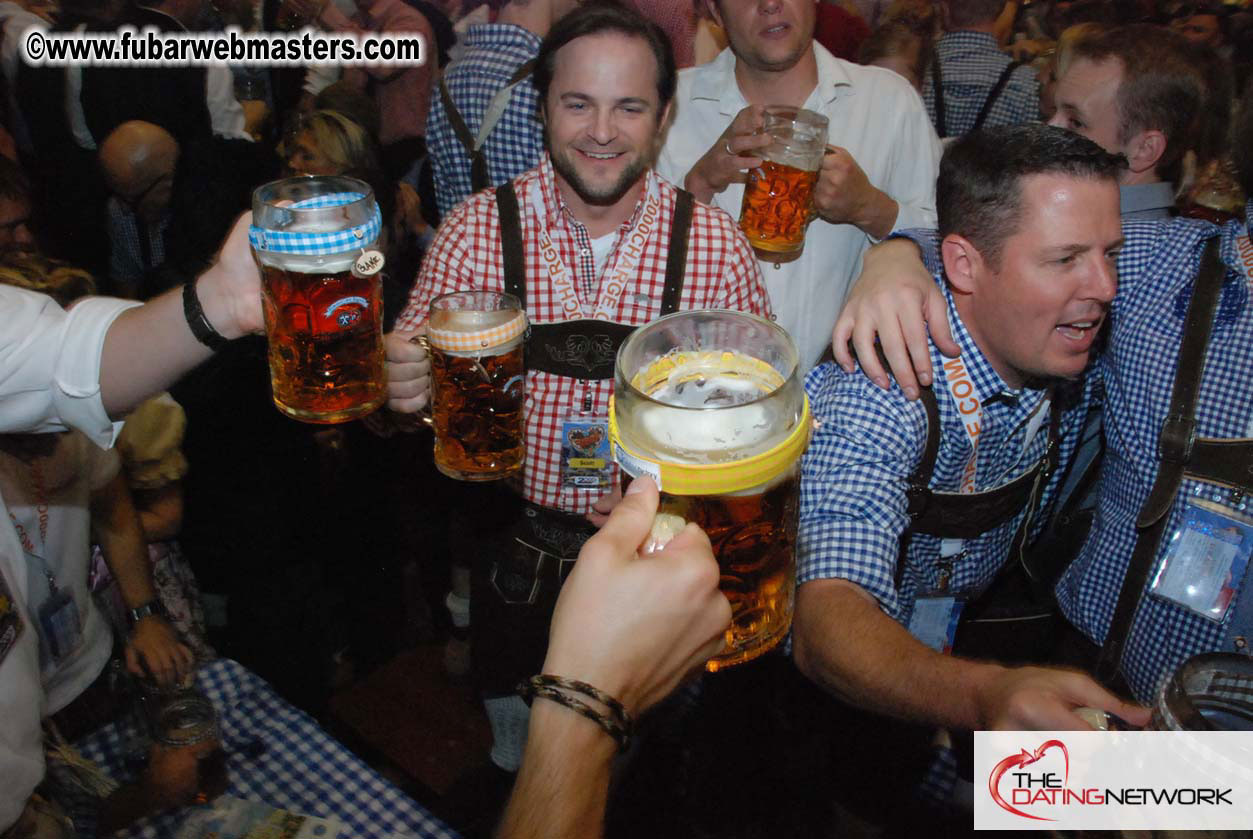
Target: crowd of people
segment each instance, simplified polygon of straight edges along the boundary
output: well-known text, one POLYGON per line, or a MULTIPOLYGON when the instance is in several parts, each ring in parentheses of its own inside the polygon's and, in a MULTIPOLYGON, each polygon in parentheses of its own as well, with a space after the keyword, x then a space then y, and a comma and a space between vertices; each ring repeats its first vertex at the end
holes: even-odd
MULTIPOLYGON (((218 653, 241 661, 316 715, 331 693, 421 637, 450 637, 448 667, 468 671, 492 728, 491 764, 461 786, 449 820, 467 836, 821 836, 969 828, 973 730, 1086 728, 1094 715, 1141 727, 1164 679, 1193 654, 1246 651, 1253 632, 1253 575, 1233 559, 1215 570, 1176 546, 1206 539, 1216 521, 1253 545, 1253 392, 1244 387, 1253 347, 1247 200, 1253 193, 1253 11, 1240 2, 1145 0, 244 0, 9 0, 0 9, 0 500, 12 525, 0 527, 0 831, 5 839, 35 835, 47 808, 41 725, 72 741, 112 713, 112 657, 140 679, 172 685, 218 653), (794 340, 816 429, 801 468, 795 619, 787 645, 728 672, 687 679, 719 646, 730 615, 708 539, 692 524, 656 555, 640 555, 659 500, 651 481, 570 481, 561 445, 569 422, 607 426, 616 350, 626 334, 666 313, 729 308, 774 320, 794 340), (380 209, 388 406, 360 423, 328 427, 296 423, 272 409, 259 292, 244 216, 257 185, 295 175, 351 175, 369 185, 380 209), (412 416, 431 401, 431 358, 421 338, 435 297, 470 289, 515 293, 528 313, 524 470, 516 483, 461 484, 438 474, 412 416), (423 65, 256 67, 29 66, 19 36, 32 25, 62 32, 288 30, 422 35, 430 50, 423 65), (737 224, 750 175, 765 164, 767 106, 806 108, 829 121, 802 252, 791 259, 755 251, 737 224), (538 674, 548 689, 528 703, 517 689, 538 674), (750 778, 760 801, 727 801, 750 778)), ((101 802, 102 826, 189 801, 197 785, 184 766, 101 802)))

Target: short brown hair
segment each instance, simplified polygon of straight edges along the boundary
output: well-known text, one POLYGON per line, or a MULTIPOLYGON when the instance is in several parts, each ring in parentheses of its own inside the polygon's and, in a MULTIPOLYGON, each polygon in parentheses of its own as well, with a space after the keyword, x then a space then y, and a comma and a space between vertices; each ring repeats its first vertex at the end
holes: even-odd
POLYGON ((946 0, 945 4, 948 9, 948 18, 949 26, 953 29, 960 29, 996 20, 1004 9, 1005 0, 946 0))
POLYGON ((1125 26, 1102 29, 1079 38, 1073 45, 1072 60, 1082 58, 1097 62, 1118 60, 1122 68, 1122 78, 1116 97, 1119 121, 1119 143, 1126 143, 1137 131, 1160 130, 1167 139, 1166 148, 1156 166, 1159 175, 1169 180, 1165 173, 1177 164, 1194 142, 1206 93, 1205 77, 1190 59, 1186 41, 1176 33, 1150 24, 1133 24, 1125 26))

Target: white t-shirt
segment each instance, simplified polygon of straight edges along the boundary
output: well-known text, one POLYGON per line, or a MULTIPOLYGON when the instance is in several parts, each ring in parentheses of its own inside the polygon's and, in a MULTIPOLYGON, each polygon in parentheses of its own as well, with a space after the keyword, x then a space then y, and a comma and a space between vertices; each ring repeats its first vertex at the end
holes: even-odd
MULTIPOLYGON (((0 286, 0 381, 0 432, 53 431, 73 426, 90 435, 98 445, 110 445, 120 424, 111 423, 106 414, 99 395, 99 368, 104 335, 118 314, 138 303, 100 298, 81 301, 68 315, 46 296, 6 286, 0 286)), ((11 525, 0 528, 0 621, 7 614, 21 626, 13 638, 0 637, 0 780, 0 832, 8 828, 17 818, 44 771, 40 719, 45 707, 39 667, 38 635, 25 602, 27 591, 26 565, 17 535, 11 525)), ((9 521, 4 499, 0 494, 0 521, 9 521)))
MULTIPOLYGON (((935 187, 941 148, 920 97, 908 83, 891 71, 844 62, 814 43, 819 82, 803 106, 829 118, 828 143, 848 150, 872 183, 900 204, 893 229, 936 226, 935 187)), ((761 263, 775 318, 797 342, 802 370, 807 370, 824 352, 849 285, 860 271, 863 253, 875 242, 856 226, 815 219, 808 228, 802 257, 788 264, 761 263)), ((710 63, 681 71, 674 101, 676 113, 656 166, 660 175, 678 185, 747 104, 734 77, 735 57, 729 47, 710 63)), ((713 198, 712 203, 738 219, 743 199, 744 184, 733 184, 713 198)))

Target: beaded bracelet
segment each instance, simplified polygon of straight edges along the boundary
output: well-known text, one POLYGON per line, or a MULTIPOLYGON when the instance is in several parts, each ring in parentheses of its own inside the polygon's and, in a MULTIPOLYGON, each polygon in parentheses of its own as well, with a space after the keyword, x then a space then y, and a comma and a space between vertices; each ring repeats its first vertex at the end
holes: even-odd
POLYGON ((634 723, 623 704, 608 694, 585 682, 547 674, 535 675, 518 685, 517 693, 525 698, 536 697, 548 699, 564 706, 582 715, 596 723, 616 741, 620 751, 626 751, 631 739, 634 723), (605 713, 593 708, 572 693, 586 696, 605 706, 610 712, 605 713))

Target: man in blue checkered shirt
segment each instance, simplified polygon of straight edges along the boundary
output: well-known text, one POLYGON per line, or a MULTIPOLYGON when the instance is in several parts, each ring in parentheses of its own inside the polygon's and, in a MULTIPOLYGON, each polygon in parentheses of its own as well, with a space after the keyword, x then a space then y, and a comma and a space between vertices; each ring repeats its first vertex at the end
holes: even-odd
POLYGON ((996 21, 1005 5, 1003 0, 946 0, 942 5, 947 14, 948 31, 936 42, 935 55, 939 65, 940 97, 936 95, 936 78, 934 63, 928 70, 921 88, 928 114, 941 138, 959 136, 980 126, 976 124, 979 114, 986 109, 982 128, 1039 121, 1039 83, 1031 66, 1018 66, 1010 71, 1012 60, 1001 48, 994 33, 996 21), (942 120, 939 106, 942 102, 942 120))
MULTIPOLYGON (((1024 498, 1000 523, 976 535, 955 533, 948 521, 922 535, 911 515, 911 488, 926 447, 928 421, 921 404, 910 402, 899 388, 884 391, 863 374, 828 364, 815 369, 805 382, 818 428, 803 464, 798 582, 793 651, 798 668, 821 686, 852 705, 900 719, 959 729, 1067 729, 1083 725, 1073 709, 1090 705, 1139 719, 1142 715, 1079 673, 1034 667, 1016 668, 946 655, 961 604, 985 591, 1001 568, 1031 503, 1024 498), (899 570, 897 548, 908 536, 899 570)), ((928 486, 934 494, 976 494, 980 499, 1035 469, 1051 443, 1051 401, 1060 406, 1056 439, 1062 468, 1074 447, 1091 393, 1079 378, 1115 290, 1114 260, 1122 238, 1118 214, 1117 174, 1121 161, 1080 136, 1037 124, 972 133, 950 145, 941 165, 937 194, 943 245, 942 294, 963 356, 957 365, 930 348, 941 439, 928 486)), ((1057 488, 1060 469, 1042 476, 1040 508, 1046 511, 1057 488)))
MULTIPOLYGON (((1159 432, 1166 419, 1186 313, 1207 241, 1219 234, 1219 255, 1226 272, 1206 353, 1195 420, 1197 438, 1253 439, 1253 299, 1253 247, 1247 234, 1253 219, 1253 200, 1246 207, 1244 219, 1230 221, 1222 229, 1194 220, 1124 223, 1125 243, 1118 260, 1119 290, 1112 307, 1109 348, 1096 359, 1089 375, 1102 379, 1107 452, 1100 476, 1097 511, 1092 530, 1078 557, 1065 572, 1055 590, 1062 612, 1089 644, 1089 663, 1106 635, 1138 535, 1136 522, 1159 470, 1159 432)), ((1243 579, 1232 578, 1230 605, 1220 617, 1203 615, 1157 593, 1142 589, 1118 672, 1136 699, 1151 701, 1164 679, 1189 657, 1207 651, 1236 651, 1253 628, 1239 623, 1253 597, 1253 575, 1246 572, 1243 579)), ((877 329, 866 303, 872 286, 896 298, 890 306, 881 298, 872 304, 885 314, 877 319, 894 327, 878 336, 907 386, 914 382, 901 335, 921 329, 915 297, 866 277, 866 286, 859 286, 834 336, 839 347, 857 321, 857 333, 873 336, 877 329)), ((1235 521, 1250 514, 1248 497, 1214 483, 1185 479, 1169 508, 1163 538, 1153 558, 1154 576, 1169 558, 1171 535, 1182 533, 1190 508, 1199 500, 1221 508, 1235 521)), ((944 298, 928 273, 918 271, 916 250, 894 241, 873 257, 876 275, 930 296, 925 305, 941 346, 952 343, 938 315, 944 298)), ((1245 95, 1232 147, 1245 193, 1253 196, 1253 95, 1245 95)), ((918 372, 930 376, 929 359, 917 344, 909 349, 918 372)), ((910 232, 932 263, 936 257, 931 237, 910 232)))
MULTIPOLYGON (((443 78, 452 99, 470 132, 477 137, 490 104, 519 68, 537 57, 542 39, 554 22, 577 5, 579 0, 488 0, 487 5, 499 10, 496 22, 469 27, 462 56, 451 65, 443 78)), ((538 97, 529 76, 516 84, 497 122, 480 146, 488 165, 490 185, 495 186, 511 180, 537 165, 544 153, 543 132, 538 117, 538 97)), ((470 157, 454 131, 441 97, 434 95, 428 125, 428 148, 432 163, 438 208, 441 218, 473 193, 470 157)))

